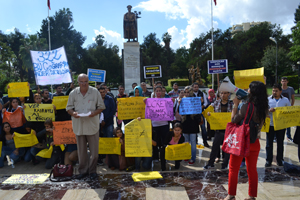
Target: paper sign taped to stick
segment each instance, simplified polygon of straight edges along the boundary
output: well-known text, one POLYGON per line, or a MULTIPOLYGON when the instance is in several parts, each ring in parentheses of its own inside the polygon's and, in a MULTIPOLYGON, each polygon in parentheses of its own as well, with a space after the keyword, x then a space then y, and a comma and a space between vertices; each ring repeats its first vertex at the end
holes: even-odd
POLYGON ((121 155, 121 144, 119 140, 121 138, 108 138, 100 137, 99 140, 99 149, 98 153, 101 154, 114 154, 121 155))
POLYGON ((273 112, 273 119, 274 129, 275 131, 288 128, 289 127, 296 126, 300 126, 300 106, 287 106, 285 107, 277 107, 275 108, 275 112, 273 112))
POLYGON ((165 159, 168 160, 187 160, 191 159, 191 145, 188 143, 184 143, 182 144, 168 145, 165 150, 165 159))
POLYGON ((180 115, 184 115, 201 114, 202 112, 201 101, 201 97, 188 97, 186 98, 182 98, 180 104, 179 109, 179 113, 180 115))
POLYGON ((168 98, 148 98, 146 101, 145 117, 146 119, 150 119, 156 121, 170 121, 174 120, 173 107, 173 103, 172 99, 168 98))
POLYGON ((149 119, 141 119, 141 121, 134 119, 129 123, 125 125, 125 157, 152 157, 152 131, 151 120, 149 119))
POLYGON ((55 145, 64 144, 76 144, 76 136, 74 132, 73 133, 72 122, 70 119, 69 121, 65 121, 53 122, 53 141, 55 145))
POLYGON ((260 68, 245 70, 234 70, 234 74, 235 86, 241 89, 245 89, 249 88, 249 84, 253 81, 259 81, 263 83, 265 83, 264 78, 264 67, 260 68))
POLYGON ((26 122, 25 116, 24 115, 20 108, 16 108, 18 109, 13 112, 4 112, 3 117, 3 123, 6 122, 8 122, 10 124, 11 128, 15 128, 23 126, 26 122))
POLYGON ((203 115, 206 119, 208 122, 209 124, 209 116, 207 114, 208 112, 213 113, 214 111, 214 107, 211 105, 205 109, 202 114, 203 114, 203 115))
POLYGON ((144 101, 145 97, 131 97, 129 98, 119 98, 117 99, 118 103, 118 119, 121 120, 135 119, 139 117, 144 118, 145 118, 145 105, 144 101))
POLYGON ((261 130, 261 132, 269 132, 270 122, 271 119, 268 117, 265 119, 265 124, 263 126, 261 130))
POLYGON ((211 130, 225 130, 227 125, 227 123, 231 122, 231 112, 221 112, 219 113, 211 113, 211 115, 207 118, 209 118, 209 122, 210 124, 211 130))
POLYGON ((12 82, 14 83, 9 83, 8 96, 9 98, 18 97, 29 97, 29 89, 28 82, 12 82))
POLYGON ((51 147, 48 149, 44 149, 39 152, 37 152, 39 153, 35 155, 43 158, 51 158, 53 150, 53 146, 49 146, 51 147))
POLYGON ((66 109, 64 108, 66 108, 69 96, 54 96, 53 99, 52 104, 56 106, 56 110, 66 109))
POLYGON ((158 179, 160 178, 164 178, 158 173, 160 172, 154 171, 150 172, 149 172, 133 173, 132 176, 133 180, 136 182, 148 180, 158 179))
POLYGON ((44 183, 44 181, 48 178, 50 174, 46 174, 46 173, 44 174, 14 174, 3 182, 2 184, 16 184, 14 185, 21 184, 40 184, 44 183))
POLYGON ((30 134, 22 134, 14 132, 14 137, 13 137, 15 145, 16 148, 27 147, 32 147, 34 145, 39 143, 39 142, 36 136, 33 132, 34 130, 32 129, 30 134))
POLYGON ((50 120, 55 121, 55 113, 52 104, 25 104, 25 116, 28 122, 29 121, 45 121, 48 119, 52 119, 50 120))

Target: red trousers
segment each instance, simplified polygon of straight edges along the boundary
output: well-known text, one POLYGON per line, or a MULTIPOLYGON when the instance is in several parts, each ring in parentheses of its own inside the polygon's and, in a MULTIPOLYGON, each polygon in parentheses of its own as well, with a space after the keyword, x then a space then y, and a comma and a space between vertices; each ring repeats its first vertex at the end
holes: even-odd
MULTIPOLYGON (((256 139, 255 143, 251 143, 250 146, 250 155, 247 157, 245 157, 247 170, 249 186, 248 192, 249 196, 256 197, 257 197, 258 180, 257 167, 257 162, 260 149, 260 146, 259 139, 256 139)), ((234 155, 230 155, 229 169, 229 173, 228 182, 229 180, 228 187, 228 194, 231 195, 235 196, 236 194, 238 180, 238 176, 241 163, 243 159, 243 157, 236 156, 234 155)))

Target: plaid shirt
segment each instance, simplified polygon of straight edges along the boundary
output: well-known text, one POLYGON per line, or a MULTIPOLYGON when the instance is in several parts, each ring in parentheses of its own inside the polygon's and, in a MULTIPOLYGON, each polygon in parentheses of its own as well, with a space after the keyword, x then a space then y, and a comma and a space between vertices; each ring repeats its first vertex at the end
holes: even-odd
MULTIPOLYGON (((221 100, 217 100, 213 103, 212 104, 213 108, 214 106, 214 111, 217 112, 221 112, 221 100)), ((233 102, 232 100, 228 100, 228 103, 227 112, 232 112, 233 102)))

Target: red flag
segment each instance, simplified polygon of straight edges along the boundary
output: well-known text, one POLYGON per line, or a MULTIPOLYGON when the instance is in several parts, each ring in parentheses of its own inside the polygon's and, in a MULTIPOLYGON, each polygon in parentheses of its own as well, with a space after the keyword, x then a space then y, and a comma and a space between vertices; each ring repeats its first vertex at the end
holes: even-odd
POLYGON ((48 0, 47 4, 49 9, 50 11, 51 9, 50 4, 50 0, 48 0))
MULTIPOLYGON (((215 5, 217 5, 217 1, 215 0, 214 1, 215 5)), ((48 0, 48 1, 49 1, 50 0, 48 0)))

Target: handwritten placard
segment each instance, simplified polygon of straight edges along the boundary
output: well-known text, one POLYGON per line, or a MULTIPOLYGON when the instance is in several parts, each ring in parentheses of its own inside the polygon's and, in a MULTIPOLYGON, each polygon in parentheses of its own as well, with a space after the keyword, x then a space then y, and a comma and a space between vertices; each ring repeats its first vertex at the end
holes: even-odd
POLYGON ((271 120, 268 116, 265 120, 265 124, 263 126, 261 130, 261 132, 269 132, 270 122, 271 120))
POLYGON ((22 134, 14 132, 14 137, 13 137, 15 145, 16 148, 27 147, 32 147, 34 145, 39 143, 39 142, 36 136, 33 132, 33 129, 30 134, 22 134))
POLYGON ((100 137, 99 140, 99 154, 114 154, 121 155, 121 144, 119 140, 121 138, 106 138, 100 137))
POLYGON ((156 171, 151 171, 153 172, 147 172, 133 173, 132 175, 132 179, 136 182, 148 180, 158 179, 163 178, 160 173, 156 171))
POLYGON ((133 120, 129 123, 125 125, 125 157, 152 157, 152 131, 151 120, 149 119, 141 119, 141 122, 136 119, 134 120, 133 120))
POLYGON ((44 181, 48 178, 50 174, 45 173, 43 174, 12 174, 9 178, 5 180, 2 184, 15 184, 13 185, 22 184, 40 184, 44 183, 44 181))
POLYGON ((179 113, 180 115, 184 115, 201 114, 202 112, 201 101, 201 97, 188 97, 186 98, 182 98, 180 104, 179 109, 179 113))
POLYGON ((205 117, 209 124, 209 116, 207 114, 208 112, 213 113, 214 111, 214 107, 211 105, 205 109, 202 113, 204 117, 205 117))
POLYGON ((25 104, 25 117, 27 120, 28 121, 45 121, 48 119, 52 119, 50 120, 55 121, 55 113, 52 104, 25 104))
POLYGON ((186 160, 191 159, 191 145, 188 143, 184 143, 182 144, 168 145, 165 150, 165 159, 168 160, 186 160))
POLYGON ((119 98, 117 99, 118 103, 118 119, 121 120, 134 119, 138 117, 145 118, 145 108, 144 97, 131 97, 129 98, 119 98))
POLYGON ((171 121, 174 119, 173 108, 173 103, 172 99, 168 98, 148 98, 146 102, 145 117, 146 119, 150 119, 156 121, 171 121))
POLYGON ((284 107, 277 107, 275 108, 275 112, 273 112, 273 120, 274 128, 275 132, 277 130, 285 129, 289 127, 296 126, 300 126, 300 106, 288 106, 284 107))
POLYGON ((53 122, 53 141, 55 145, 64 144, 76 144, 76 136, 74 132, 73 133, 72 122, 71 120, 68 121, 63 121, 53 122))
POLYGON ((11 128, 15 128, 23 126, 26 122, 25 116, 24 115, 20 108, 20 106, 18 109, 13 112, 7 112, 9 111, 4 112, 3 117, 3 123, 6 122, 8 122, 10 124, 11 128))
POLYGON ((263 83, 265 83, 264 78, 264 67, 260 68, 245 70, 234 70, 234 74, 235 86, 242 89, 245 89, 249 88, 249 84, 253 81, 260 81, 263 83))
POLYGON ((56 106, 56 110, 66 109, 64 108, 66 108, 69 96, 54 96, 53 99, 52 104, 56 106))
POLYGON ((28 82, 12 82, 14 83, 9 83, 8 96, 9 98, 16 97, 29 97, 29 89, 28 82))
POLYGON ((52 85, 72 82, 71 75, 64 47, 60 47, 60 48, 54 50, 48 51, 30 51, 32 60, 35 77, 36 83, 36 85, 52 85))
POLYGON ((212 114, 208 117, 209 119, 210 126, 211 130, 225 130, 227 125, 227 123, 231 122, 231 113, 229 112, 220 112, 218 113, 210 113, 212 114))
POLYGON ((38 156, 44 158, 51 158, 53 150, 53 146, 49 146, 51 147, 48 149, 44 149, 37 153, 36 156, 38 156))

